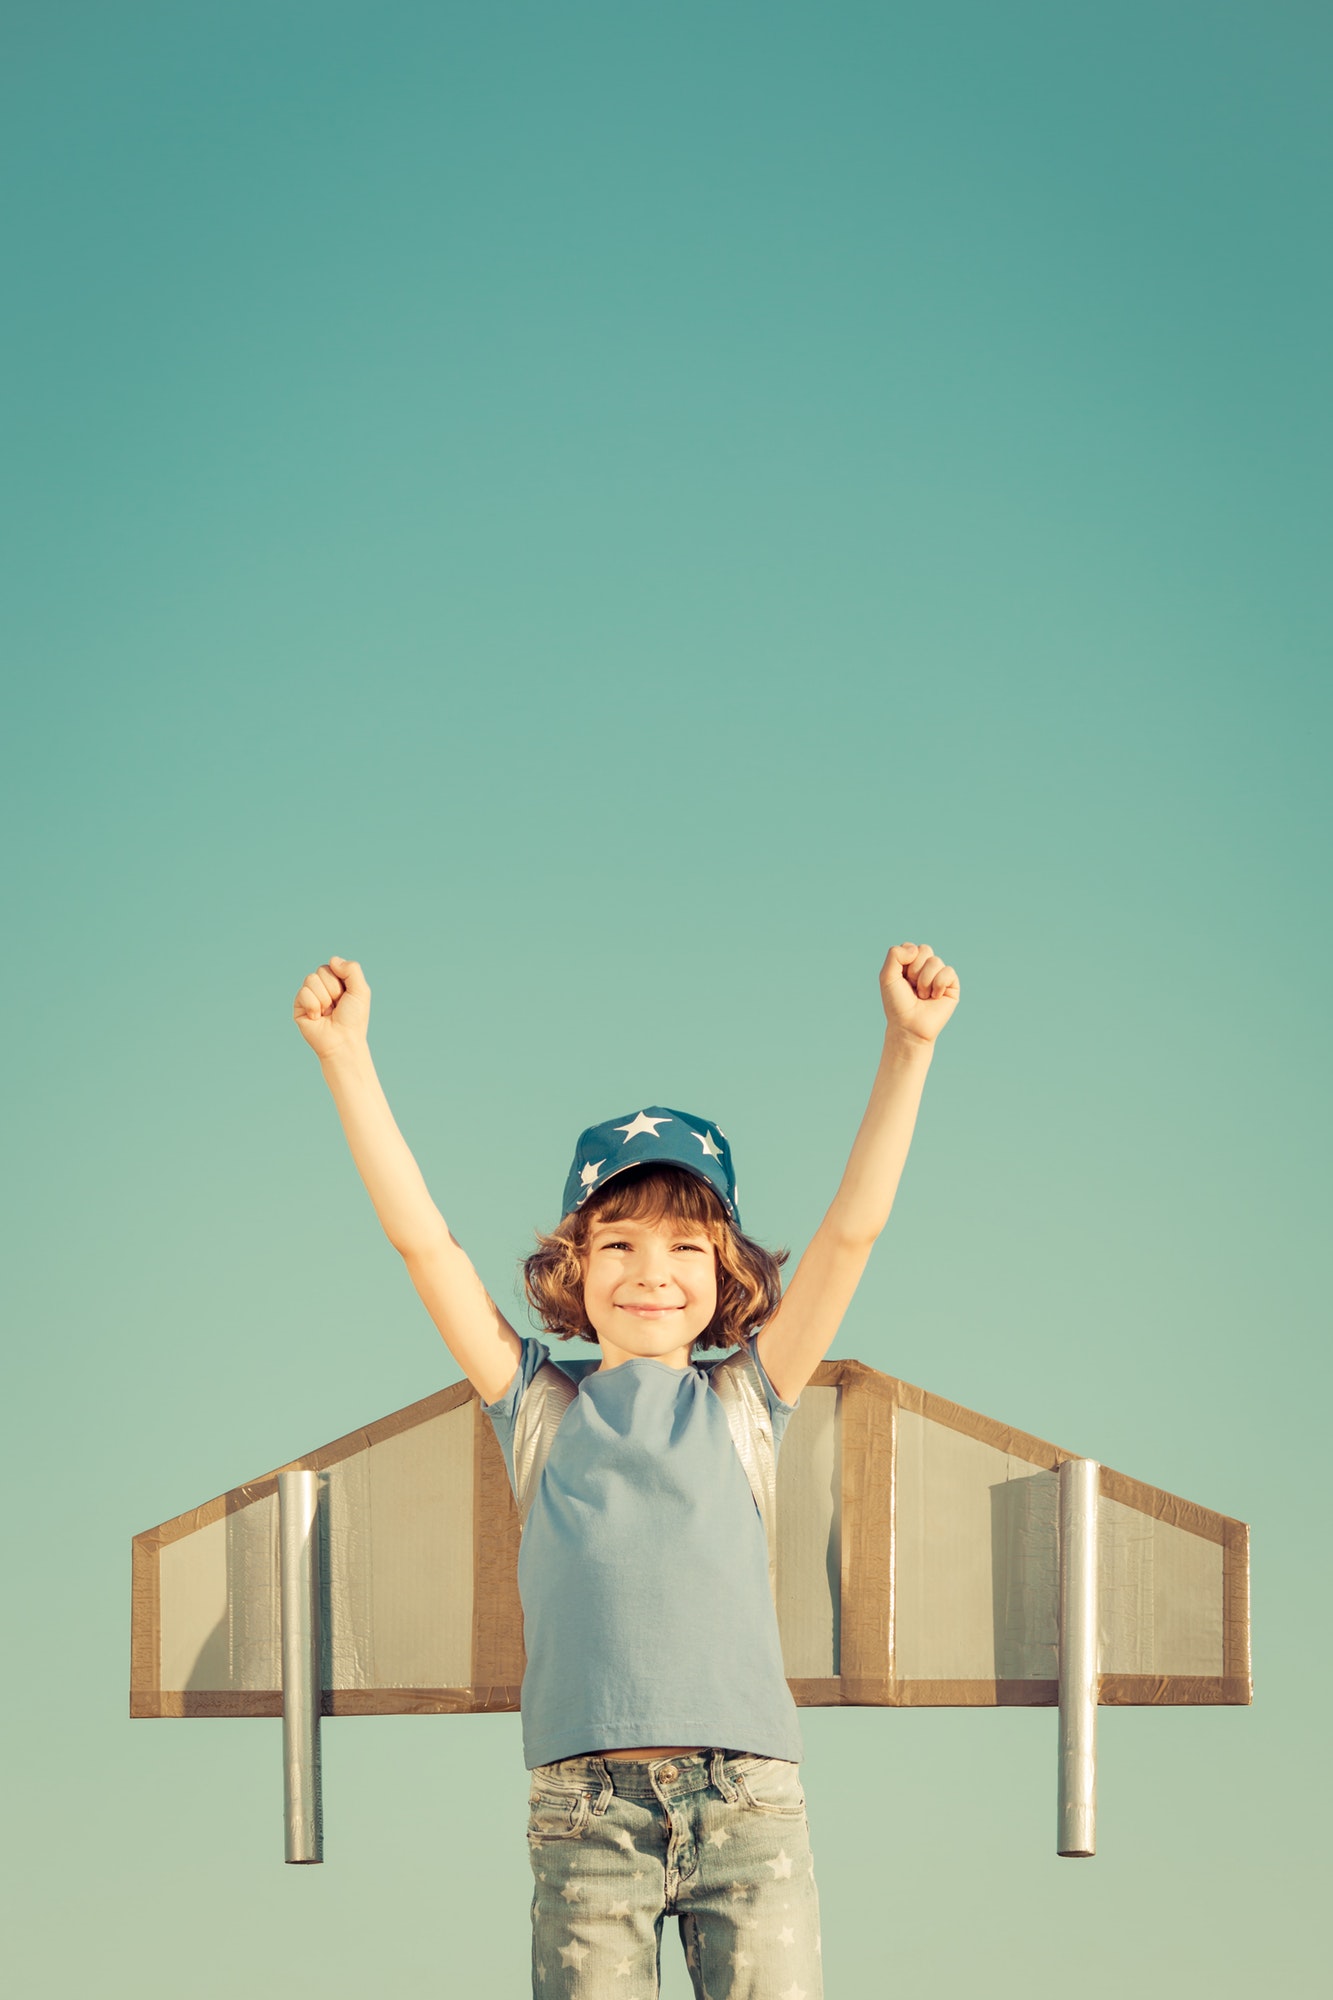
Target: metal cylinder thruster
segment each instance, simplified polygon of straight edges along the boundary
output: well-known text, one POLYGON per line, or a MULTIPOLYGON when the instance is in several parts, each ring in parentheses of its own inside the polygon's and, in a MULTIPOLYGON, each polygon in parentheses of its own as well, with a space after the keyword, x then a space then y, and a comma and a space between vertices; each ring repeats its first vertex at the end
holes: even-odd
POLYGON ((1099 1463, 1086 1459, 1068 1459, 1059 1466, 1059 1749, 1057 1853, 1062 1857, 1093 1857, 1096 1849, 1096 1729, 1099 1692, 1098 1622, 1098 1533, 1099 1463))
POLYGON ((319 1727, 322 1698, 320 1663, 319 1475, 312 1470, 286 1470, 278 1473, 281 1596, 285 1858, 288 1863, 322 1863, 323 1841, 319 1727))

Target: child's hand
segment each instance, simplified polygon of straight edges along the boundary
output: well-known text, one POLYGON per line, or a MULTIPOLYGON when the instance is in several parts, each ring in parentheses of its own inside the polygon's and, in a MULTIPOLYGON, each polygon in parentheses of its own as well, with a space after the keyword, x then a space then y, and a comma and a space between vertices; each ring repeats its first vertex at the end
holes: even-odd
POLYGON ((890 948, 880 975, 881 995, 889 1027, 921 1041, 932 1042, 949 1020, 961 994, 957 972, 932 953, 932 946, 903 943, 890 948))
POLYGON ((306 979, 295 999, 293 1016, 303 1036, 322 1061, 366 1040, 370 1007, 371 991, 359 963, 335 955, 306 979))

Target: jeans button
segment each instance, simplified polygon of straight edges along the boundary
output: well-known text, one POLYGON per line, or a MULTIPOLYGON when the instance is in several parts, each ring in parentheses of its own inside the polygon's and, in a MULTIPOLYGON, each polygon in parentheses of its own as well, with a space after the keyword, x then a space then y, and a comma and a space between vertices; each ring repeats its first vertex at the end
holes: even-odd
POLYGON ((662 1768, 660 1775, 661 1779, 668 1782, 673 1781, 679 1776, 679 1767, 673 1763, 669 1763, 662 1768))

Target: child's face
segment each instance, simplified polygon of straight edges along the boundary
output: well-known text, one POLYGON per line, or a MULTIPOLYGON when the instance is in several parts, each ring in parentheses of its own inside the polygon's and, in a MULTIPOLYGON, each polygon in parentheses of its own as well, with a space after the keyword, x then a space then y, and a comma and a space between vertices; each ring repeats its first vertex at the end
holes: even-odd
POLYGON ((696 1226, 666 1219, 656 1222, 629 1220, 592 1224, 584 1262, 583 1294, 587 1317, 606 1353, 675 1360, 682 1349, 687 1364, 691 1346, 712 1320, 717 1308, 717 1269, 714 1245, 708 1234, 696 1226))

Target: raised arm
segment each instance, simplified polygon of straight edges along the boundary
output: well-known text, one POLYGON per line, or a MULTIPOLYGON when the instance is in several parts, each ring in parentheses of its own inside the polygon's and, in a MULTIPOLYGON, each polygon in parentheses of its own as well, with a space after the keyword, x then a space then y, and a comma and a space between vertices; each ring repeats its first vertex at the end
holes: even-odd
POLYGON ((305 979, 294 1004, 295 1023, 319 1058, 324 1079, 334 1099, 351 1153, 386 1235, 402 1257, 417 1290, 455 1360, 484 1401, 495 1401, 510 1384, 521 1355, 520 1338, 487 1293, 470 1259, 456 1241, 430 1195, 416 1161, 398 1129, 371 1059, 367 1037, 371 991, 359 964, 336 956, 305 979))
POLYGON ((907 943, 891 947, 879 979, 888 1028, 871 1095, 837 1193, 787 1287, 779 1311, 757 1336, 756 1345, 772 1385, 784 1402, 794 1403, 831 1345, 876 1240, 888 1219, 908 1152, 936 1036, 949 1019, 961 994, 957 974, 926 946, 907 943))

